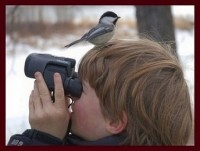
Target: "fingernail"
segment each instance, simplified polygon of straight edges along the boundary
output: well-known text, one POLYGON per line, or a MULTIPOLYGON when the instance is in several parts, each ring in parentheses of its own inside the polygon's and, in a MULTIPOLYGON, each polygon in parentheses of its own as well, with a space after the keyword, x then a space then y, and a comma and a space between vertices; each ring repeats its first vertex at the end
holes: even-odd
POLYGON ((34 76, 37 77, 40 75, 40 72, 35 72, 34 76))
POLYGON ((59 73, 55 73, 54 76, 59 77, 59 73))

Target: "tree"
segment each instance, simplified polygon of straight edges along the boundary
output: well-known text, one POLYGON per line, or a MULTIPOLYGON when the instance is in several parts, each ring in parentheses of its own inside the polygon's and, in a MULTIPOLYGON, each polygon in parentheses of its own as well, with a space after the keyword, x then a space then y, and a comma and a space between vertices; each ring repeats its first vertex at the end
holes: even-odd
MULTIPOLYGON (((6 19, 10 19, 11 21, 10 20, 10 25, 9 29, 7 29, 5 29, 9 31, 10 29, 10 38, 12 42, 13 40, 13 44, 11 48, 11 52, 13 56, 13 59, 11 63, 11 67, 9 71, 8 70, 8 74, 14 73, 15 75, 14 67, 16 59, 16 51, 15 47, 17 42, 16 42, 17 40, 16 35, 15 37, 13 30, 12 32, 14 25, 15 21, 15 17, 16 11, 20 8, 18 7, 20 6, 17 5, 13 6, 9 9, 8 10, 6 14, 6 19)), ((7 28, 7 24, 6 23, 6 28, 7 28)))
POLYGON ((171 11, 171 6, 136 6, 136 14, 138 29, 139 35, 144 34, 151 37, 152 38, 159 42, 164 42, 171 45, 173 53, 178 57, 176 50, 175 34, 174 31, 173 19, 171 11))

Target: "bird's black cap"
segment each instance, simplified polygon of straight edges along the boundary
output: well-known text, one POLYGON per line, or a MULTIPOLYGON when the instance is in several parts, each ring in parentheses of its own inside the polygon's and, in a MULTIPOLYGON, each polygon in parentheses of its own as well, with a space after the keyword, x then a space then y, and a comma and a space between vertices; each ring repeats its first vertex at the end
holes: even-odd
POLYGON ((108 11, 106 12, 101 16, 100 21, 103 17, 107 16, 110 17, 119 18, 121 17, 117 16, 117 14, 111 11, 108 11))

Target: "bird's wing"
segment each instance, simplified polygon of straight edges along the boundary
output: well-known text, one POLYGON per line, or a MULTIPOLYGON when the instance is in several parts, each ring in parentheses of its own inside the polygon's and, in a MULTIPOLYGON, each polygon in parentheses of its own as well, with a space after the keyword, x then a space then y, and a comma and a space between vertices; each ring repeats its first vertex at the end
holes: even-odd
POLYGON ((84 36, 80 39, 87 39, 88 40, 93 39, 99 36, 109 32, 111 32, 115 29, 113 27, 109 25, 99 24, 98 25, 90 30, 90 31, 83 35, 84 36))

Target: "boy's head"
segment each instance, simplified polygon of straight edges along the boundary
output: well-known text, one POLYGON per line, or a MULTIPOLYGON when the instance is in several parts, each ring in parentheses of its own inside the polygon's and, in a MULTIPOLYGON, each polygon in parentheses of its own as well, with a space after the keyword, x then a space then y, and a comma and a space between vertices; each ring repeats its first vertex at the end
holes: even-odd
POLYGON ((176 57, 170 52, 169 47, 164 47, 157 43, 146 39, 140 39, 133 41, 117 40, 109 43, 109 46, 102 49, 94 48, 87 53, 83 58, 79 66, 78 74, 80 79, 88 84, 94 91, 98 99, 101 113, 104 119, 117 123, 122 123, 119 133, 123 133, 127 136, 123 143, 129 145, 181 145, 186 143, 190 133, 192 119, 190 102, 190 98, 187 85, 183 73, 182 69, 176 57))

